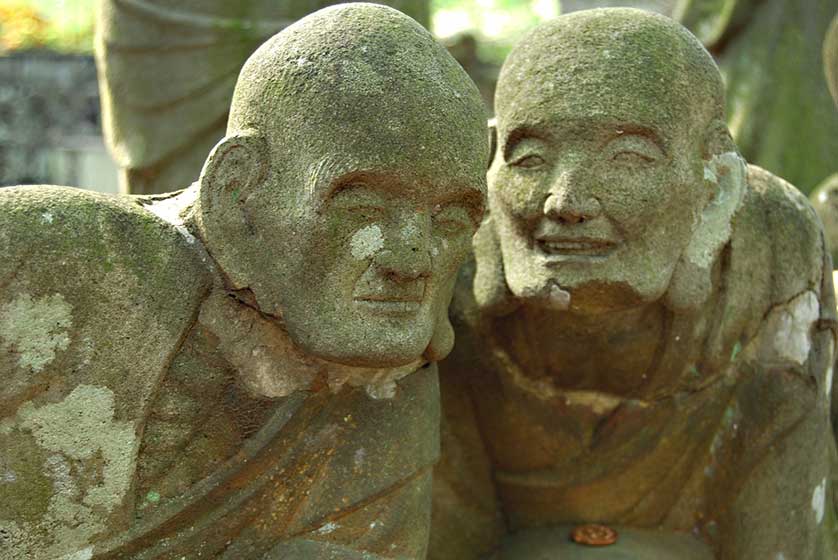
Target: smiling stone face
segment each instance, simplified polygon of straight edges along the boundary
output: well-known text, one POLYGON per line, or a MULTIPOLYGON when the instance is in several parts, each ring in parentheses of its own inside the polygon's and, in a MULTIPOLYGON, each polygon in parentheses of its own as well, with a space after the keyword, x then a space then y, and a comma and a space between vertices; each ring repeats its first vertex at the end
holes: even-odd
POLYGON ((489 202, 503 260, 506 281, 513 295, 520 297, 542 294, 554 284, 571 293, 571 310, 586 312, 613 310, 659 299, 666 291, 679 258, 691 238, 702 211, 715 193, 704 180, 705 145, 713 119, 721 114, 720 79, 705 72, 714 67, 702 47, 682 29, 655 16, 640 18, 632 10, 610 12, 607 19, 597 12, 562 18, 540 28, 511 54, 501 74, 498 90, 497 149, 489 175, 489 202))

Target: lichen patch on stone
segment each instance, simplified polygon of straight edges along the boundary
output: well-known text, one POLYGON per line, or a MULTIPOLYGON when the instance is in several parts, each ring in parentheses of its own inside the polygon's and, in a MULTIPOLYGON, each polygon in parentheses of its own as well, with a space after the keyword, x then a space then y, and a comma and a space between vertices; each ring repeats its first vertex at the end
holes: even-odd
POLYGON ((372 224, 357 231, 351 238, 350 245, 352 255, 357 259, 361 260, 370 258, 377 252, 383 248, 384 242, 384 238, 380 227, 376 224, 372 224))
POLYGON ((57 488, 67 488, 67 494, 73 493, 67 485, 71 484, 60 475, 65 470, 61 466, 64 457, 78 461, 93 459, 94 455, 101 454, 103 465, 101 480, 85 489, 83 503, 89 506, 100 506, 111 512, 119 505, 128 491, 132 477, 136 435, 132 423, 114 420, 115 406, 113 392, 108 388, 80 384, 63 401, 36 408, 31 402, 21 408, 18 415, 20 427, 31 432, 40 446, 56 454, 48 460, 51 474, 57 488))
POLYGON ((60 560, 91 560, 93 552, 93 547, 88 547, 84 549, 64 556, 60 560))
POLYGON ((0 306, 0 347, 7 351, 13 351, 19 354, 18 365, 23 368, 28 368, 34 373, 38 373, 55 358, 57 351, 66 349, 71 341, 68 332, 71 325, 71 305, 65 301, 63 295, 58 293, 34 299, 28 294, 22 293, 10 302, 0 306))
MULTIPOLYGON (((110 389, 89 385, 79 385, 61 401, 37 406, 32 401, 24 404, 13 419, 9 433, 18 432, 19 437, 47 452, 40 469, 51 482, 51 491, 46 509, 37 520, 10 527, 19 531, 10 537, 27 558, 53 558, 57 560, 83 560, 92 557, 91 543, 106 530, 110 517, 122 504, 130 489, 135 469, 134 461, 138 443, 133 423, 115 419, 115 396, 110 389), (26 535, 44 534, 50 537, 32 541, 26 535)), ((5 520, 0 519, 0 527, 10 530, 5 520)))

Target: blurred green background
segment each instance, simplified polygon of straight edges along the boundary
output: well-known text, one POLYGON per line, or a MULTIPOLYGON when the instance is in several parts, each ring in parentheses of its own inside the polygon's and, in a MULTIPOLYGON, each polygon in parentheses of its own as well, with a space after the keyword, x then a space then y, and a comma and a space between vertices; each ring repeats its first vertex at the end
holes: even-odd
MULTIPOLYGON (((0 0, 0 51, 44 49, 67 53, 90 53, 93 49, 93 30, 96 0, 0 0)), ((520 34, 540 21, 553 17, 559 13, 560 0, 431 0, 432 29, 436 35, 444 39, 466 31, 474 33, 479 40, 480 58, 490 62, 501 62, 515 40, 520 34)))

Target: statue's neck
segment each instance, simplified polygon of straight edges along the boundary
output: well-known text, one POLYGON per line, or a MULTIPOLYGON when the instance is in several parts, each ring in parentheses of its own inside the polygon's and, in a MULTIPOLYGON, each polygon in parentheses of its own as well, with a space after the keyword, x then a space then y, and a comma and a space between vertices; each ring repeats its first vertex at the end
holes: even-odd
POLYGON ((226 361, 234 368, 240 381, 254 396, 266 398, 285 397, 296 391, 324 389, 337 392, 345 385, 364 388, 371 398, 392 398, 396 392, 396 381, 418 370, 425 362, 420 359, 402 366, 382 368, 357 367, 328 361, 307 353, 295 344, 280 321, 263 315, 255 308, 243 302, 230 292, 216 287, 203 303, 198 320, 201 325, 214 335, 218 350, 226 361))
POLYGON ((524 305, 509 316, 496 320, 497 343, 502 344, 513 360, 521 366, 522 373, 529 377, 548 378, 559 389, 596 391, 621 396, 638 396, 643 394, 643 387, 650 378, 666 336, 665 324, 668 312, 661 303, 653 303, 645 306, 607 313, 588 315, 524 305))

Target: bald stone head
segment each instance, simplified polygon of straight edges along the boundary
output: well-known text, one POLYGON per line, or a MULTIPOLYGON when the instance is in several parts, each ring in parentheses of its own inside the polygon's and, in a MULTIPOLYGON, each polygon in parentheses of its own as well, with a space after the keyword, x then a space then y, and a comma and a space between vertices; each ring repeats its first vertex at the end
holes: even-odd
MULTIPOLYGON (((713 159, 731 151, 736 167, 742 168, 724 121, 724 97, 721 76, 710 55, 690 32, 669 18, 634 9, 598 9, 561 16, 538 27, 512 51, 501 71, 496 94, 497 146, 489 176, 489 204, 502 262, 501 275, 512 295, 522 299, 544 299, 558 288, 570 293, 570 310, 582 313, 596 313, 653 302, 663 297, 692 241, 706 244, 693 251, 712 257, 723 240, 698 228, 700 222, 729 228, 730 207, 726 217, 702 217, 711 201, 723 199, 713 159)), ((708 269, 705 255, 696 266, 708 269)))
POLYGON ((282 319, 293 340, 305 350, 324 359, 357 366, 396 366, 422 359, 437 359, 449 351, 453 338, 446 314, 457 270, 468 251, 469 239, 482 213, 488 147, 485 110, 476 87, 448 53, 419 24, 394 9, 372 4, 343 4, 313 13, 272 38, 256 51, 242 69, 233 98, 227 136, 206 163, 201 182, 202 221, 210 250, 225 272, 231 288, 251 290, 262 312, 282 319))
POLYGON ((712 119, 724 117, 724 87, 716 64, 697 38, 677 22, 663 16, 640 10, 616 8, 582 11, 559 17, 538 27, 515 48, 504 64, 500 74, 496 96, 496 107, 500 121, 527 119, 559 119, 582 108, 591 114, 620 121, 641 119, 658 127, 708 126, 712 119))

